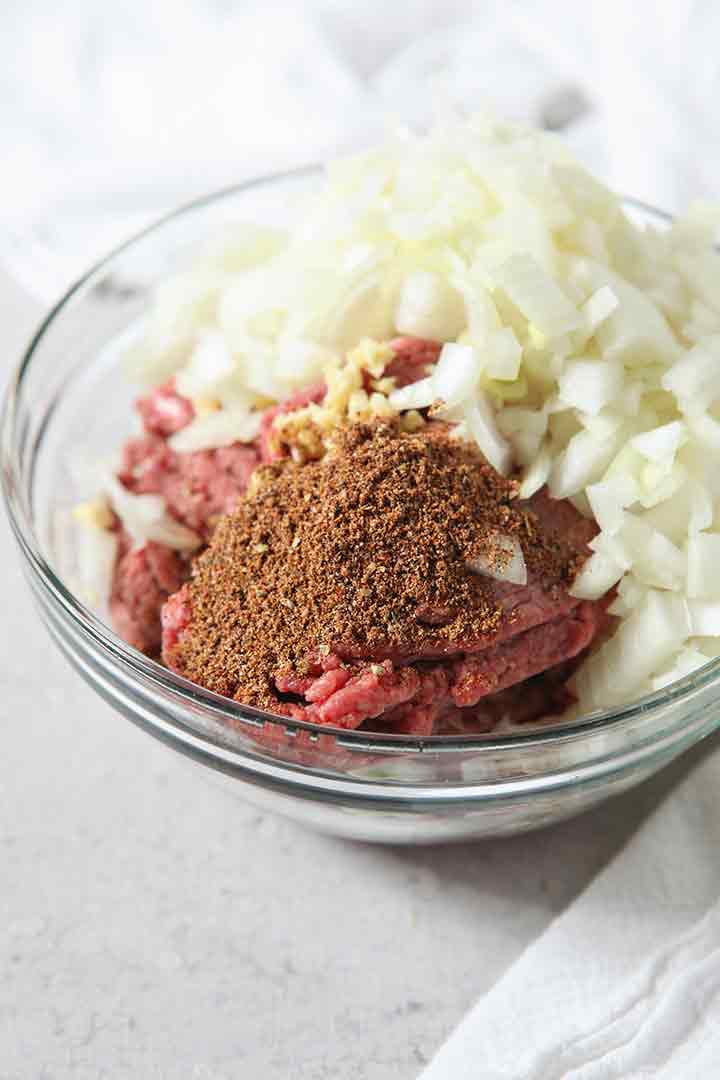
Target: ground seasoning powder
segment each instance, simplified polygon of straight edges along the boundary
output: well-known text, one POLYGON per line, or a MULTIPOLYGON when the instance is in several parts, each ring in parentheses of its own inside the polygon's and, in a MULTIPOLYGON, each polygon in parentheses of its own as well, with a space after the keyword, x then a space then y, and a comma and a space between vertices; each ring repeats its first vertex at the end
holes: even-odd
POLYGON ((339 428, 324 458, 303 464, 287 460, 259 469, 252 492, 242 499, 236 511, 221 520, 207 550, 196 559, 187 594, 192 619, 173 650, 173 665, 202 686, 250 705, 272 709, 279 699, 273 680, 292 674, 302 676, 316 659, 332 651, 348 660, 444 656, 461 651, 465 642, 495 641, 506 616, 497 601, 497 583, 472 571, 467 563, 481 556, 501 567, 508 550, 497 539, 513 535, 520 542, 529 575, 568 585, 575 573, 576 550, 541 529, 537 517, 517 500, 517 484, 500 476, 473 445, 453 438, 443 424, 431 424, 416 433, 403 432, 396 423, 382 421, 339 428))

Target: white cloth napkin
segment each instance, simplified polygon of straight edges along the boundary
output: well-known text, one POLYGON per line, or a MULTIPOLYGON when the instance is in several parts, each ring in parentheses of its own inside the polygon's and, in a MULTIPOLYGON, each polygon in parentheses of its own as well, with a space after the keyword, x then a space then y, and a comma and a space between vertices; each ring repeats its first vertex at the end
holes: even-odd
POLYGON ((422 1074, 422 1080, 645 1080, 707 1080, 720 1075, 720 747, 716 741, 702 758, 604 870, 473 1008, 422 1074))
POLYGON ((89 0, 69 0, 52 11, 43 0, 6 0, 0 36, 0 148, 3 164, 3 199, 0 205, 0 257, 30 291, 48 301, 111 245, 184 200, 234 181, 317 159, 376 137, 387 120, 427 123, 437 93, 470 108, 493 101, 504 114, 561 128, 580 158, 619 190, 675 211, 691 197, 714 195, 720 160, 713 108, 720 82, 720 58, 708 45, 720 35, 720 7, 711 0, 660 0, 628 6, 625 0, 580 6, 568 0, 506 3, 501 0, 428 0, 414 7, 367 0, 360 12, 351 0, 269 0, 265 3, 207 4, 200 0, 126 0, 109 14, 89 0))
POLYGON ((53 300, 98 257, 164 213, 208 191, 271 172, 314 162, 359 142, 377 127, 373 99, 362 81, 340 57, 311 14, 289 0, 270 0, 263 4, 207 4, 200 0, 128 0, 109 11, 89 0, 70 0, 50 10, 44 0, 8 0, 15 16, 0 15, 0 151, 3 167, 0 213, 0 258, 29 292, 45 301, 53 300))

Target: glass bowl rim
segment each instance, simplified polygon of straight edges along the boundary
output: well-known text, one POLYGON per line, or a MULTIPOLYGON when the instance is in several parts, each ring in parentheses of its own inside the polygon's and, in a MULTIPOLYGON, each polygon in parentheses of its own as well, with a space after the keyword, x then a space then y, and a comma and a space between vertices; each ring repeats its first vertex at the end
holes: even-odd
MULTIPOLYGON (((291 735, 305 730, 314 740, 323 735, 337 737, 343 744, 383 751, 501 750, 536 744, 550 744, 621 726, 660 707, 681 702, 696 692, 720 681, 720 657, 672 684, 625 705, 595 711, 572 720, 541 727, 530 724, 527 732, 432 736, 422 737, 359 731, 301 721, 259 710, 211 692, 175 673, 131 647, 74 595, 46 560, 24 499, 18 496, 19 480, 14 453, 18 404, 24 381, 40 344, 52 330, 55 321, 81 290, 123 253, 176 220, 246 191, 322 173, 322 166, 315 164, 268 174, 217 189, 180 205, 129 237, 96 262, 69 287, 41 321, 23 353, 5 392, 0 425, 3 465, 1 472, 3 494, 10 522, 25 559, 42 586, 86 636, 91 637, 104 653, 120 663, 135 676, 141 677, 196 709, 202 705, 216 719, 257 727, 268 723, 281 726, 291 735)), ((623 205, 668 224, 673 216, 633 197, 623 197, 623 205)), ((200 739, 207 740, 207 732, 186 720, 200 739)))

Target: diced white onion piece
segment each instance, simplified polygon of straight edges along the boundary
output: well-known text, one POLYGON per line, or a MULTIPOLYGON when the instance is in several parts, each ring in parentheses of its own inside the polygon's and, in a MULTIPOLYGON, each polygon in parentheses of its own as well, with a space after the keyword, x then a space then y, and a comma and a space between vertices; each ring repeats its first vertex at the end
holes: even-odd
POLYGON ((602 227, 596 222, 591 219, 585 219, 578 222, 574 229, 574 240, 573 247, 581 250, 590 257, 606 263, 609 258, 608 247, 602 227))
POLYGON ((283 257, 272 259, 258 267, 230 278, 218 299, 216 322, 233 352, 238 351, 243 339, 251 333, 250 328, 253 324, 259 330, 263 322, 267 323, 270 314, 278 326, 283 325, 289 307, 298 288, 298 282, 292 280, 286 261, 283 257))
POLYGON ((179 453, 185 453, 218 448, 228 446, 236 442, 247 443, 252 442, 258 435, 261 423, 261 412, 251 413, 244 409, 225 408, 193 420, 189 425, 169 437, 168 443, 173 450, 179 453))
POLYGON ((612 535, 618 532, 625 520, 624 510, 635 502, 634 487, 631 483, 624 485, 620 482, 620 478, 614 477, 613 479, 591 485, 585 490, 595 519, 601 530, 606 533, 612 535))
POLYGON ((508 440, 513 450, 516 463, 525 466, 530 466, 535 460, 540 452, 541 445, 548 429, 548 416, 544 410, 534 410, 520 407, 510 406, 499 411, 496 418, 498 429, 508 440))
POLYGON ((323 370, 326 366, 335 363, 338 358, 338 353, 316 342, 303 339, 281 339, 278 343, 274 364, 274 375, 286 387, 292 390, 301 388, 321 378, 323 370))
POLYGON ((641 472, 640 479, 640 488, 638 499, 641 505, 646 508, 651 508, 671 498, 684 483, 686 476, 686 470, 681 466, 672 466, 667 463, 657 464, 650 461, 641 472))
POLYGON ((105 604, 109 600, 118 548, 117 532, 89 527, 79 527, 74 531, 77 548, 77 563, 83 595, 88 604, 95 607, 105 604))
POLYGON ((290 392, 288 383, 277 377, 274 360, 275 354, 274 350, 261 343, 253 342, 246 345, 246 350, 243 354, 243 380, 245 385, 254 395, 275 400, 282 400, 290 392))
POLYGON ((617 618, 624 618, 628 616, 632 610, 632 608, 621 596, 616 596, 607 609, 608 613, 609 614, 617 618))
POLYGON ((609 614, 619 617, 624 618, 634 610, 644 601, 648 588, 638 582, 631 572, 626 572, 617 585, 616 598, 608 609, 609 614))
POLYGON ((634 417, 638 415, 640 408, 643 395, 645 391, 645 385, 640 381, 626 380, 623 387, 622 397, 616 403, 619 410, 624 416, 634 417))
POLYGON ((106 480, 122 468, 123 458, 122 453, 114 452, 103 456, 99 456, 92 444, 79 442, 67 451, 64 463, 73 486, 78 493, 97 493, 105 491, 106 480))
POLYGON ((658 691, 673 683, 691 674, 708 663, 708 657, 698 650, 688 646, 679 651, 675 657, 672 665, 655 676, 651 682, 652 691, 658 691))
POLYGON ((519 494, 522 499, 529 499, 547 483, 552 464, 552 459, 549 447, 545 444, 539 451, 532 462, 525 470, 522 477, 519 494))
POLYGON ((217 387, 236 371, 236 362, 223 334, 218 331, 205 331, 201 336, 199 342, 192 352, 187 364, 176 374, 175 383, 177 392, 190 398, 216 395, 217 387))
POLYGON ((552 175, 571 204, 579 215, 586 216, 598 221, 607 229, 620 217, 620 207, 618 197, 591 174, 579 166, 574 160, 566 158, 553 163, 552 175))
POLYGON ((425 408, 433 404, 438 398, 433 377, 430 376, 416 382, 392 391, 389 396, 388 400, 393 407, 400 411, 425 408))
POLYGON ((522 348, 512 328, 507 327, 490 335, 484 347, 486 357, 484 367, 485 372, 489 378, 505 381, 513 381, 518 377, 522 358, 522 348))
POLYGON ((685 580, 686 570, 686 561, 681 551, 663 534, 633 514, 626 512, 624 522, 617 534, 617 540, 627 553, 632 565, 635 576, 643 583, 660 588, 679 589, 685 580))
POLYGON ((712 637, 693 637, 688 642, 688 646, 696 649, 709 659, 718 659, 718 643, 716 639, 712 637))
POLYGON ((618 582, 625 572, 624 568, 600 552, 595 552, 585 563, 569 590, 570 594, 580 599, 595 600, 601 598, 618 582))
POLYGON ((626 547, 614 536, 608 533, 601 532, 590 541, 589 546, 593 551, 603 554, 608 560, 613 562, 622 567, 625 571, 629 571, 632 566, 632 558, 629 554, 626 547))
POLYGON ((640 434, 632 438, 629 445, 638 451, 649 460, 654 462, 673 461, 676 453, 686 443, 688 436, 688 428, 682 421, 674 421, 640 434))
POLYGON ((586 360, 580 359, 569 363, 558 381, 560 399, 566 404, 593 415, 598 413, 604 406, 620 396, 624 381, 622 365, 618 361, 586 360))
POLYGON ((184 364, 194 343, 196 331, 211 322, 216 306, 218 294, 225 276, 215 268, 202 267, 177 273, 163 281, 155 288, 154 302, 144 322, 142 339, 132 344, 123 358, 124 369, 130 378, 147 386, 159 385, 184 364))
POLYGON ((368 274, 358 275, 359 280, 343 292, 336 304, 328 304, 315 321, 310 324, 311 336, 339 350, 347 350, 353 347, 364 337, 371 337, 380 340, 390 338, 393 331, 393 320, 390 298, 383 289, 385 268, 380 268, 368 274))
POLYGON ((716 400, 720 397, 720 334, 706 339, 686 353, 665 373, 662 379, 662 388, 674 394, 684 411, 689 415, 698 416, 716 400))
POLYGON ((497 308, 489 291, 484 285, 477 281, 471 279, 465 274, 461 276, 456 275, 451 278, 451 283, 462 296, 465 304, 467 330, 472 343, 479 343, 485 340, 491 333, 501 329, 501 321, 497 308))
POLYGON ((712 309, 720 312, 720 267, 717 256, 716 251, 711 247, 697 253, 677 255, 675 262, 693 293, 712 309))
POLYGON ((155 522, 149 523, 137 531, 130 522, 124 523, 133 537, 138 542, 153 541, 182 552, 193 552, 202 544, 199 536, 191 530, 167 514, 155 522))
POLYGON ((720 600, 720 534, 700 532, 689 537, 686 545, 687 563, 687 597, 720 600))
POLYGON ((610 439, 617 434, 623 422, 622 418, 608 410, 605 410, 596 415, 591 413, 579 413, 578 415, 583 427, 595 437, 602 439, 610 439))
POLYGON ((585 327, 591 337, 596 330, 616 309, 619 303, 617 296, 609 286, 602 286, 593 293, 581 306, 580 310, 585 322, 585 327))
POLYGON ((682 326, 682 335, 694 344, 699 344, 706 338, 717 334, 720 330, 720 315, 698 300, 693 298, 690 305, 690 317, 682 326))
POLYGON ((668 240, 676 252, 698 252, 713 246, 716 242, 719 223, 717 210, 714 204, 701 201, 695 201, 688 207, 686 211, 676 217, 667 234, 668 240))
POLYGON ((615 453, 617 443, 616 436, 605 437, 587 430, 580 432, 573 436, 564 451, 555 459, 549 481, 550 493, 556 498, 566 498, 578 492, 600 478, 615 453))
POLYGON ((529 254, 517 253, 501 264, 494 273, 495 282, 530 322, 549 337, 555 337, 582 327, 582 319, 577 309, 571 302, 554 279, 529 254))
POLYGON ((142 524, 150 523, 159 519, 165 512, 165 500, 160 494, 135 494, 129 491, 114 477, 109 477, 106 482, 106 489, 110 497, 113 509, 123 521, 127 519, 142 524))
POLYGON ((464 411, 464 419, 468 431, 492 466, 503 475, 507 475, 512 465, 512 454, 509 446, 498 430, 492 410, 484 396, 476 396, 472 403, 464 411))
POLYGON ((481 368, 477 352, 472 346, 451 343, 443 346, 432 376, 436 399, 440 398, 449 406, 455 405, 468 399, 472 396, 480 376, 481 368))
POLYGON ((720 451, 720 422, 707 413, 699 415, 690 415, 686 408, 686 414, 688 418, 688 426, 696 441, 714 452, 720 451))
POLYGON ((499 581, 522 586, 527 585, 527 570, 521 547, 518 540, 514 537, 503 535, 495 537, 498 546, 504 553, 506 559, 501 558, 499 563, 488 556, 480 555, 468 562, 468 566, 472 571, 499 581))
POLYGON ((451 438, 459 440, 471 441, 472 437, 470 433, 466 422, 463 420, 454 424, 454 425, 450 433, 451 438))
POLYGON ((136 544, 141 545, 148 541, 155 541, 177 550, 191 552, 201 545, 201 539, 197 534, 167 514, 164 498, 160 495, 131 493, 114 477, 108 477, 105 486, 115 512, 136 544))
POLYGON ((406 278, 402 285, 394 317, 395 328, 399 333, 442 342, 455 339, 465 326, 465 307, 462 298, 446 279, 431 271, 417 271, 406 278))
POLYGON ((625 444, 613 458, 603 478, 603 483, 609 483, 617 487, 621 493, 629 498, 639 499, 642 491, 641 477, 647 462, 635 449, 625 444))
POLYGON ((641 603, 618 627, 613 636, 595 653, 590 656, 579 670, 575 679, 575 685, 583 700, 592 707, 622 702, 639 689, 654 671, 660 670, 683 644, 691 632, 687 601, 673 594, 649 590, 641 603))
POLYGON ((210 265, 216 265, 227 272, 236 273, 246 270, 277 254, 287 245, 289 237, 286 231, 250 222, 239 222, 225 227, 217 234, 211 237, 206 248, 205 261, 210 265))
POLYGON ((710 527, 714 518, 714 511, 712 499, 707 489, 695 480, 691 480, 685 485, 689 495, 690 512, 688 524, 688 532, 691 536, 710 527))
POLYGON ((720 602, 690 599, 688 604, 691 626, 691 635, 695 637, 720 637, 720 602))
POLYGON ((637 367, 647 363, 670 363, 682 352, 664 316, 653 302, 640 290, 626 280, 602 267, 600 274, 611 287, 619 302, 617 307, 596 330, 595 338, 607 360, 618 360, 630 367, 637 367))

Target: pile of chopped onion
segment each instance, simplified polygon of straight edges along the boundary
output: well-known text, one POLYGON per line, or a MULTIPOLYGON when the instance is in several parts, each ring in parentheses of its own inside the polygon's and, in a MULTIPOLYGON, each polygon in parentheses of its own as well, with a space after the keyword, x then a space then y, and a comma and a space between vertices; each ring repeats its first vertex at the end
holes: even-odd
POLYGON ((135 494, 131 492, 113 476, 108 476, 105 482, 104 489, 110 499, 114 511, 117 515, 136 546, 152 541, 182 552, 192 552, 201 545, 201 539, 196 533, 178 521, 167 512, 164 498, 160 495, 152 494, 135 494))
MULTIPOLYGON (((162 285, 142 339, 127 359, 131 373, 152 385, 175 375, 180 392, 216 399, 222 412, 198 420, 174 438, 177 450, 201 448, 232 437, 252 438, 258 410, 311 383, 364 337, 386 340, 399 333, 438 340, 445 344, 433 375, 387 396, 397 411, 434 406, 503 473, 518 470, 524 498, 546 484, 554 497, 568 499, 600 525, 591 556, 574 585, 575 596, 594 600, 616 587, 611 612, 619 618, 615 634, 586 660, 575 681, 582 710, 614 705, 667 685, 720 654, 720 534, 715 510, 720 488, 720 260, 713 247, 717 215, 701 206, 668 227, 639 227, 627 217, 618 198, 576 164, 557 138, 479 117, 454 121, 422 137, 404 131, 381 149, 334 163, 289 232, 252 227, 238 229, 229 249, 162 285)), ((159 538, 169 526, 157 506, 133 507, 135 533, 159 538)), ((191 537, 174 537, 174 543, 191 546, 191 537)))

